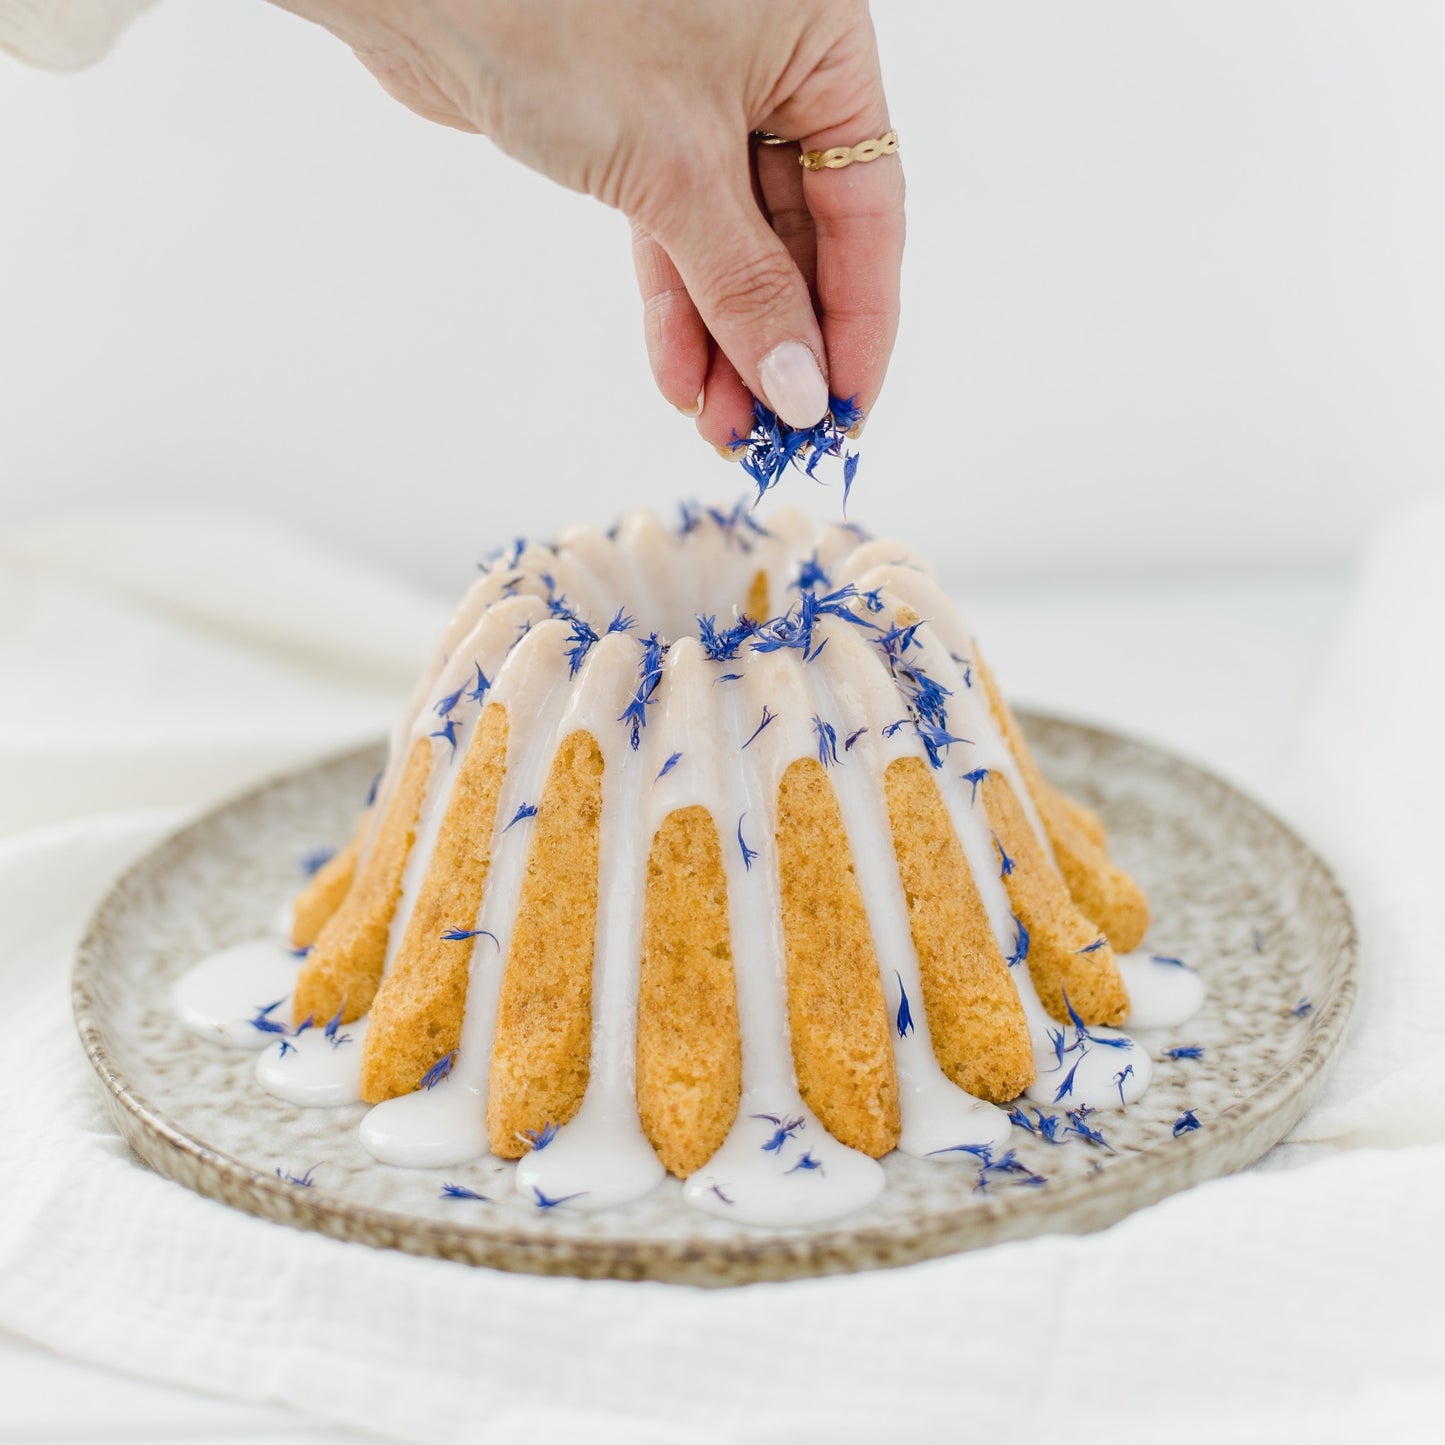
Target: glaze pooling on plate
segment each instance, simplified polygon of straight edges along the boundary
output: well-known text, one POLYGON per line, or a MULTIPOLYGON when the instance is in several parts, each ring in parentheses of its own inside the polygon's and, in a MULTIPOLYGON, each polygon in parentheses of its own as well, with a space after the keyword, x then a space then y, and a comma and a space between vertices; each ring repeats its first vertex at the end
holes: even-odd
MULTIPOLYGON (((459 1166, 477 1157, 478 1118, 509 1109, 507 1127, 490 1120, 491 1150, 512 1158, 518 1138, 531 1148, 514 1171, 517 1190, 541 1209, 608 1210, 650 1194, 665 1178, 656 1120, 643 1132, 640 1040, 641 984, 649 856, 667 824, 701 817, 720 846, 731 990, 742 1062, 730 1130, 684 1168, 686 1203, 756 1225, 812 1225, 867 1207, 886 1186, 877 1157, 894 1149, 924 1160, 996 1162, 1011 1138, 1006 1105, 1019 1095, 1086 1114, 1124 1109, 1142 1097, 1152 1076, 1148 1053, 1114 1028, 1127 1006, 1114 952, 1099 925, 1143 932, 1143 900, 1094 842, 1084 871, 1098 896, 1128 900, 1087 920, 1054 856, 1064 804, 1036 775, 962 620, 922 563, 903 546, 780 511, 764 527, 744 513, 686 513, 679 528, 633 513, 608 534, 577 528, 553 547, 519 542, 491 564, 458 610, 411 703, 361 830, 355 882, 302 968, 295 1011, 356 1019, 380 984, 369 1043, 326 1051, 314 1042, 317 1017, 299 1018, 304 1048, 271 1048, 257 1078, 285 1100, 336 1106, 349 1082, 374 1105, 361 1140, 380 1163, 459 1166), (519 941, 543 926, 527 914, 528 890, 559 855, 541 830, 556 812, 556 770, 581 738, 598 755, 594 925, 577 1007, 564 986, 527 1004, 527 1037, 516 1037, 517 990, 529 987, 519 941), (889 793, 900 766, 916 768, 960 858, 948 892, 978 900, 982 938, 929 977, 916 930, 941 927, 954 903, 908 890, 903 836, 923 828, 889 793), (425 1020, 446 1074, 376 1081, 370 1062, 423 1020, 383 1006, 409 989, 441 995, 448 970, 467 966, 459 1039, 434 1005, 425 1020), (577 1016, 585 1091, 554 1106, 533 1102, 578 1062, 527 1050, 566 1030, 569 1006, 577 1016), (955 1039, 945 1060, 979 1070, 1018 1044, 1011 1085, 975 1098, 944 1072, 933 1036, 955 1039), (797 775, 827 798, 804 847, 788 850, 785 800, 797 775), (486 883, 442 933, 427 899, 471 871, 486 883), (485 858, 457 848, 457 801, 491 825, 485 858), (807 1009, 827 1019, 826 1082, 806 1070, 807 1009), (813 928, 838 969, 809 977, 795 942, 797 929, 813 928), (400 897, 382 917, 370 868, 383 859, 400 897), (505 719, 505 762, 492 762, 490 725, 505 719), (368 911, 364 928, 351 926, 351 903, 368 911), (435 962, 437 937, 454 952, 435 962)), ((234 1019, 197 1008, 204 978, 226 1004, 245 992, 209 958, 179 988, 204 1032, 234 1032, 234 1019)), ((586 853, 586 811, 561 847, 586 853)), ((677 1108, 696 1107, 697 1082, 674 1085, 677 1108)), ((1203 995, 1172 994, 1176 1024, 1203 995)))
POLYGON ((263 1094, 236 1107, 253 1084, 254 1054, 204 1043, 174 1017, 171 985, 202 954, 266 934, 278 907, 297 889, 296 859, 345 832, 381 761, 381 749, 368 748, 271 784, 201 819, 139 861, 101 903, 77 957, 73 992, 79 1033, 117 1127, 145 1163, 189 1187, 260 1216, 352 1240, 516 1271, 719 1285, 894 1265, 1042 1232, 1094 1230, 1170 1193, 1251 1163, 1288 1132, 1316 1095, 1347 1020, 1355 989, 1355 941, 1348 907, 1325 867, 1284 825, 1219 779, 1147 745, 1074 724, 1025 715, 1030 737, 1051 779, 1102 813, 1120 860, 1148 886, 1157 932, 1197 967, 1210 992, 1190 1025, 1139 1035, 1156 1066, 1149 1095, 1107 1122, 1111 1152, 1058 1124, 1062 1145, 1039 1136, 1034 1106, 1021 1106, 1010 1148, 1045 1185, 1012 1187, 1004 1177, 979 1192, 975 1168, 946 1168, 896 1152, 881 1162, 889 1186, 872 1205, 839 1223, 797 1230, 751 1227, 684 1207, 677 1180, 616 1211, 541 1209, 514 1190, 510 1166, 491 1160, 428 1172, 378 1167, 358 1140, 363 1108, 302 1109, 263 1094), (1175 1138, 1172 1129, 1187 1109, 1201 1125, 1175 1138), (286 1184, 275 1173, 301 1178, 315 1165, 311 1188, 286 1184), (1200 1050, 1198 1057, 1169 1058, 1175 1049, 1200 1050))

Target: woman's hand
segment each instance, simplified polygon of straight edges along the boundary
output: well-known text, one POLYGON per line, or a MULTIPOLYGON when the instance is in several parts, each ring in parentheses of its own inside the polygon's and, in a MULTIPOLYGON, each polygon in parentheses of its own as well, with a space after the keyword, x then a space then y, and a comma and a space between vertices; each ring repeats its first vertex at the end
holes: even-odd
POLYGON ((817 173, 800 167, 798 147, 750 145, 750 132, 770 131, 817 150, 882 137, 890 127, 866 0, 280 0, 346 41, 392 95, 429 120, 486 134, 507 153, 570 188, 592 194, 630 218, 651 368, 661 391, 716 446, 750 430, 753 393, 793 426, 810 426, 826 412, 828 390, 870 409, 881 387, 897 326, 904 184, 897 155, 817 173))

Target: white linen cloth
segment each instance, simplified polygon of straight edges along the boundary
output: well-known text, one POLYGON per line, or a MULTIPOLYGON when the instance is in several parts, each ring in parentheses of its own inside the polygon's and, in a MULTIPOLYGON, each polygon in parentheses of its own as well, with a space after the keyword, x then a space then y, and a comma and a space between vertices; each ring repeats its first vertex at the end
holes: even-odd
MULTIPOLYGON (((403 1440, 506 1439, 717 1445, 966 1438, 1230 1441, 1429 1439, 1445 1399, 1444 1113, 1437 1098, 1445 998, 1437 901, 1445 868, 1445 774, 1433 744, 1445 706, 1445 505, 1435 504, 1387 528, 1370 553, 1336 655, 1303 719, 1275 796, 1342 872, 1362 922, 1364 987, 1354 1027, 1325 1100, 1265 1166, 1179 1195, 1093 1236, 1035 1239, 894 1271, 725 1291, 514 1276, 377 1251, 270 1224, 194 1195, 138 1166, 105 1120, 69 1017, 68 958, 88 910, 116 870, 197 807, 267 771, 381 731, 447 605, 258 527, 174 518, 70 520, 0 538, 0 1298, 0 1326, 85 1360, 240 1398, 273 1401, 403 1440)), ((1234 689, 1254 630, 1187 653, 1223 729, 1253 700, 1234 689)), ((1260 718, 1285 742, 1289 722, 1260 718)))

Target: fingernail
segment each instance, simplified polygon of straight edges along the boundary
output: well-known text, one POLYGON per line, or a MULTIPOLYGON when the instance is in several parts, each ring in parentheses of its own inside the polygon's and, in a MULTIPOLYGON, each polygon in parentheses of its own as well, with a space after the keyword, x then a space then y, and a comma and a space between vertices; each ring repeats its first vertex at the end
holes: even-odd
POLYGON ((759 364, 759 380, 767 403, 790 427, 799 428, 812 426, 822 419, 828 409, 828 390, 819 366, 811 350, 800 342, 788 341, 774 348, 759 364))
POLYGON ((847 437, 852 440, 857 440, 863 433, 866 423, 866 417, 858 421, 853 428, 846 433, 847 437))
POLYGON ((679 406, 675 408, 683 415, 690 418, 694 418, 700 415, 703 409, 705 392, 700 389, 694 404, 691 408, 679 406))
POLYGON ((728 462, 732 462, 736 461, 738 457, 738 453, 727 447, 723 446, 714 446, 714 449, 720 458, 728 462))

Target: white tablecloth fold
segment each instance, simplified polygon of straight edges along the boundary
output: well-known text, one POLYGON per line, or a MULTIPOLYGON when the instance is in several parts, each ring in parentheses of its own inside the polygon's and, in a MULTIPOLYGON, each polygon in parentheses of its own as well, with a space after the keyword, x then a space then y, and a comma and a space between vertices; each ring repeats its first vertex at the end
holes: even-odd
MULTIPOLYGON (((789 1444, 953 1437, 1141 1441, 1421 1438, 1441 1403, 1445 1117, 1434 1097, 1445 995, 1436 901, 1445 864, 1445 776, 1427 743, 1445 709, 1445 667, 1438 648, 1445 611, 1445 506, 1433 506, 1387 529, 1371 552, 1338 652, 1301 727, 1295 766, 1277 795, 1342 871, 1363 924, 1365 986, 1359 1016, 1326 1099, 1267 1167, 1182 1194, 1092 1237, 1037 1239, 897 1271, 724 1292, 509 1276, 371 1250, 271 1225, 197 1197, 138 1166, 105 1121, 68 1015, 68 957, 87 911, 116 870, 195 806, 263 769, 378 730, 444 607, 261 530, 219 529, 199 520, 132 527, 117 547, 114 521, 35 531, 0 543, 0 671, 8 685, 0 735, 0 781, 13 792, 0 828, 49 824, 0 842, 0 1098, 0 1325, 78 1357, 240 1398, 276 1401, 404 1440, 499 1439, 789 1444)), ((1220 709, 1237 709, 1226 655, 1200 658, 1218 671, 1220 709)))

